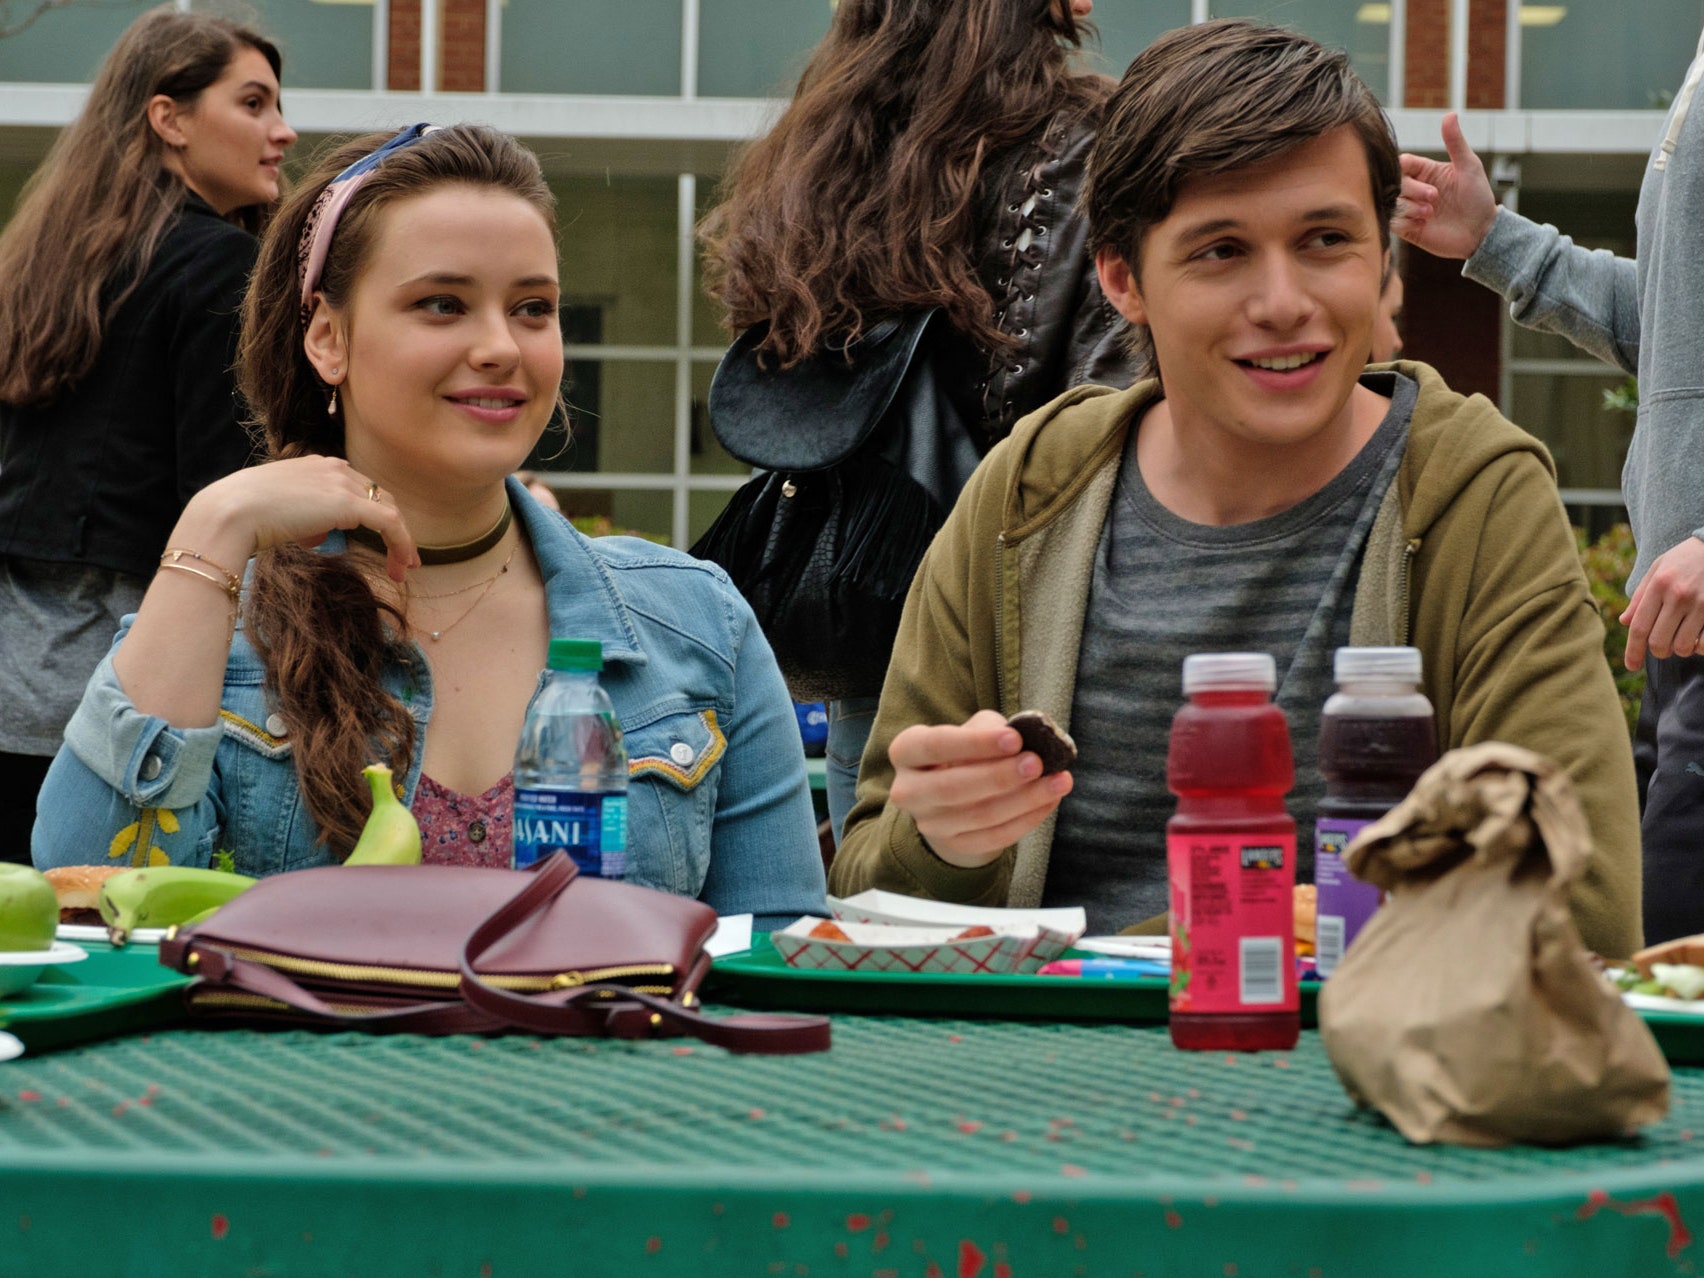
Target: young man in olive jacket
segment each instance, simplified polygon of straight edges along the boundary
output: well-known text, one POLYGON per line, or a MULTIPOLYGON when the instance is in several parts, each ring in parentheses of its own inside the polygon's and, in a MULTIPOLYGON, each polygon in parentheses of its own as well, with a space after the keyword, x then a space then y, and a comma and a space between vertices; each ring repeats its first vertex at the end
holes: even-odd
POLYGON ((1410 644, 1420 649, 1442 749, 1505 740, 1552 758, 1571 774, 1592 828, 1596 855, 1572 902, 1586 944, 1620 958, 1640 944, 1638 812, 1631 754, 1591 601, 1546 451, 1481 398, 1456 396, 1429 367, 1409 361, 1367 368, 1401 172, 1388 122, 1343 55, 1287 30, 1216 21, 1163 36, 1131 65, 1112 102, 1090 163, 1085 195, 1104 293, 1150 340, 1160 376, 1122 392, 1079 387, 1023 421, 974 475, 914 581, 830 887, 841 895, 869 886, 979 904, 1084 904, 1095 932, 1154 921, 1165 910, 1166 739, 1186 653, 1239 650, 1272 652, 1295 749, 1297 784, 1288 801, 1302 831, 1301 877, 1312 878, 1308 835, 1324 786, 1316 767, 1318 724, 1336 646, 1410 644), (1068 725, 1081 750, 1073 770, 1045 777, 1003 717, 1033 707, 1068 725))

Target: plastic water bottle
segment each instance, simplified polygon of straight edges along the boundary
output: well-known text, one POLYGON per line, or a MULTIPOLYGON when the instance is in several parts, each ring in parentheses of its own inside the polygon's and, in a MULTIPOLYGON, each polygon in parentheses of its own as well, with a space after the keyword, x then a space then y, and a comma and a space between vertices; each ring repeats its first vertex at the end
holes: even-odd
POLYGON ((1188 655, 1183 665, 1183 691, 1189 701, 1175 714, 1169 741, 1166 782, 1179 803, 1166 828, 1172 947, 1170 1034, 1175 1046, 1188 1049, 1237 1050, 1288 1049, 1299 1036, 1299 995, 1295 970, 1293 910, 1297 829, 1283 802, 1295 779, 1287 720, 1270 698, 1276 683, 1274 660, 1267 654, 1233 653, 1188 655))
POLYGON ((1382 901, 1380 890, 1351 876, 1343 860, 1343 851, 1362 829, 1400 803, 1437 756, 1434 709, 1419 688, 1422 671, 1421 653, 1413 647, 1343 647, 1335 653, 1334 672, 1339 691, 1327 700, 1322 713, 1318 755, 1328 788, 1319 809, 1315 840, 1315 878, 1317 889, 1317 969, 1325 977, 1338 965, 1348 945, 1382 901))
POLYGON ((603 664, 600 641, 555 638, 550 642, 546 683, 535 698, 524 723, 514 767, 513 865, 524 868, 562 848, 585 874, 614 879, 625 877, 626 863, 628 761, 621 728, 598 677, 603 664))

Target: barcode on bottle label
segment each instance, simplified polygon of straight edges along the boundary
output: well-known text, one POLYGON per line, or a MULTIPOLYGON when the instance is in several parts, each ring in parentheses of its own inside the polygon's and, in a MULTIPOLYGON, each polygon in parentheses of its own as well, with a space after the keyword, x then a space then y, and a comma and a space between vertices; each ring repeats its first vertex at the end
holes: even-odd
POLYGON ((1318 915, 1316 922, 1316 969, 1321 976, 1329 976, 1341 960, 1344 952, 1345 920, 1342 916, 1318 915))
POLYGON ((1283 983, 1281 977, 1283 945, 1280 937, 1242 937, 1239 946, 1239 998, 1242 1003, 1251 1005, 1278 1004, 1283 1001, 1283 983))

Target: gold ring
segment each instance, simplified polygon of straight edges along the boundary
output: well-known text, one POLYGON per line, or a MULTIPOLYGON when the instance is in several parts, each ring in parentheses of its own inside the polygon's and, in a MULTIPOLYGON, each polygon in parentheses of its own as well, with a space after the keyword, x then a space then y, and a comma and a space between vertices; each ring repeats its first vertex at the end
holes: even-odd
POLYGON ((371 501, 376 502, 380 501, 380 488, 376 483, 368 482, 366 489, 367 498, 371 501))

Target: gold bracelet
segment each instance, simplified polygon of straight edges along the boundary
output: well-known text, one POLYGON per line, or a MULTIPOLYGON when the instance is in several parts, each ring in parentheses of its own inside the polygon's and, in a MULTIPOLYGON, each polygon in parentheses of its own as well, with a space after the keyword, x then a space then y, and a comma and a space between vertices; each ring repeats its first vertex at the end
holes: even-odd
POLYGON ((206 578, 216 583, 236 601, 240 599, 241 579, 237 576, 194 550, 169 547, 160 558, 161 566, 182 566, 179 561, 186 556, 193 559, 218 573, 222 580, 217 580, 211 577, 206 578))
POLYGON ((214 585, 230 599, 230 610, 229 619, 234 632, 240 609, 241 584, 233 578, 227 581, 221 581, 213 575, 189 564, 179 562, 169 555, 163 557, 160 566, 161 570, 179 570, 198 577, 214 585))

